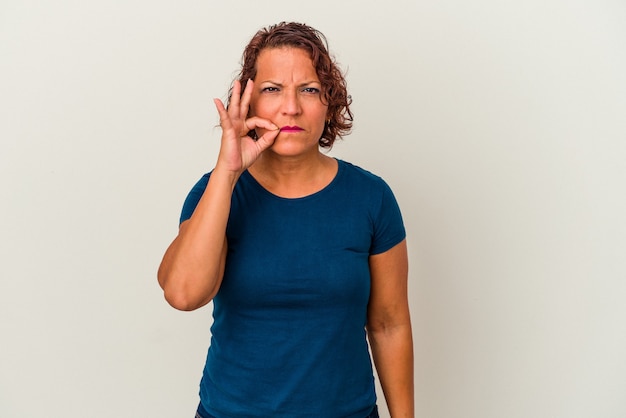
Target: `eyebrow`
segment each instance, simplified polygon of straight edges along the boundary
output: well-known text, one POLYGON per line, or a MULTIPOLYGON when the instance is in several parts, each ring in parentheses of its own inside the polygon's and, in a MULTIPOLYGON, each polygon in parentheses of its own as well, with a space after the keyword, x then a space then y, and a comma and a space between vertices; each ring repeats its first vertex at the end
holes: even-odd
MULTIPOLYGON (((321 81, 311 80, 299 84, 298 87, 301 87, 313 84, 318 84, 321 86, 321 81)), ((257 83, 261 84, 264 83, 269 83, 279 87, 283 87, 285 86, 281 83, 270 80, 265 80, 257 83)))

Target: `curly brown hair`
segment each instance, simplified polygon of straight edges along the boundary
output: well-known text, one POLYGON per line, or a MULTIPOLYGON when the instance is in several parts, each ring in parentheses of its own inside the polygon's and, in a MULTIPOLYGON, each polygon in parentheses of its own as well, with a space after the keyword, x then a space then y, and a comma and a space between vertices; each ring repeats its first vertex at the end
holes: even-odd
MULTIPOLYGON (((237 77, 242 84, 242 93, 249 79, 254 79, 257 71, 256 66, 257 59, 262 50, 270 48, 291 47, 303 49, 308 52, 315 68, 322 86, 322 100, 328 105, 327 118, 322 135, 319 141, 320 147, 331 148, 335 140, 349 134, 352 127, 353 115, 350 109, 351 98, 347 93, 346 81, 341 71, 335 61, 328 52, 328 43, 324 35, 317 30, 304 24, 292 22, 283 22, 258 30, 246 47, 243 54, 241 71, 237 77)), ((229 102, 232 94, 232 86, 227 97, 229 102)))

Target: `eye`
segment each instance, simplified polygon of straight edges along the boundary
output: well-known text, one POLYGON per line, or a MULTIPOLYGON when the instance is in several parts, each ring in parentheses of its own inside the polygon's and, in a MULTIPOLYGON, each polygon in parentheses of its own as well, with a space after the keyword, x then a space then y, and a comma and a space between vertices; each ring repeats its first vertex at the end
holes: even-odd
POLYGON ((265 87, 260 91, 265 92, 266 92, 270 93, 279 91, 280 90, 276 87, 272 86, 269 86, 265 87))
POLYGON ((321 91, 317 88, 313 87, 304 87, 302 91, 306 93, 313 94, 317 94, 321 91))

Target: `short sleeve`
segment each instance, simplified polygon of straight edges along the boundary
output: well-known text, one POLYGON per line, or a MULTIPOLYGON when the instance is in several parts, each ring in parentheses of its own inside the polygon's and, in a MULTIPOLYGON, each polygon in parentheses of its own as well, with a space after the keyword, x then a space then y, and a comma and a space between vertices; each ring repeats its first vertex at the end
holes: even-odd
POLYGON ((377 216, 374 219, 374 233, 370 250, 370 255, 382 253, 390 249, 405 239, 406 233, 400 209, 396 199, 391 189, 385 182, 381 180, 382 185, 380 205, 377 216))
POLYGON ((187 196, 183 205, 179 223, 180 224, 189 219, 192 215, 208 184, 210 174, 205 174, 193 187, 187 196))

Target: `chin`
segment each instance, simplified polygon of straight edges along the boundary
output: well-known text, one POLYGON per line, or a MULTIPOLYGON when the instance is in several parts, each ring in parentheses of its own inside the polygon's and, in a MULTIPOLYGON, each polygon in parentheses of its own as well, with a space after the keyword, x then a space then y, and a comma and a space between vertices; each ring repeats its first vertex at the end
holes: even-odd
POLYGON ((307 154, 311 154, 319 152, 319 147, 316 143, 314 147, 310 146, 311 145, 306 146, 300 142, 290 141, 285 141, 277 140, 269 149, 274 153, 278 155, 287 157, 302 156, 307 154))

